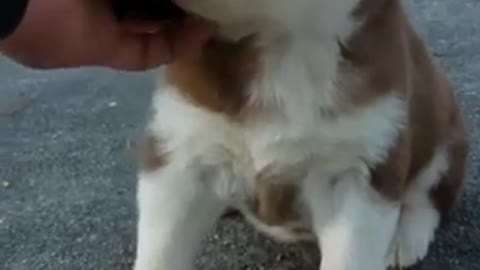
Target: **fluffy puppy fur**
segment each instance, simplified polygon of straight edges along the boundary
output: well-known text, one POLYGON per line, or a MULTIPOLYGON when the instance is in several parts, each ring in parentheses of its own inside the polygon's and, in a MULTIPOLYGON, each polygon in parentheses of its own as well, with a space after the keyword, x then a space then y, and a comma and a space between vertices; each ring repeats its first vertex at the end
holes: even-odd
POLYGON ((423 43, 410 24, 399 0, 177 0, 177 4, 189 12, 216 22, 219 26, 218 33, 201 51, 182 56, 166 68, 167 84, 155 92, 153 100, 154 115, 149 124, 139 176, 138 196, 139 214, 136 270, 190 270, 200 243, 227 207, 237 208, 258 229, 281 241, 312 241, 317 243, 322 255, 320 270, 383 270, 388 266, 409 267, 425 257, 441 220, 448 215, 462 189, 468 150, 467 133, 452 87, 441 69, 430 56, 423 43))

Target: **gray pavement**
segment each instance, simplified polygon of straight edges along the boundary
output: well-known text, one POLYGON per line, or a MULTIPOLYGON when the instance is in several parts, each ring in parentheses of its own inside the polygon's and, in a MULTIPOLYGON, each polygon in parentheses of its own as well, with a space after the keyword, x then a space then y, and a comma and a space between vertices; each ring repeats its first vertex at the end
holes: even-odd
MULTIPOLYGON (((86 69, 50 72, 32 72, 24 69, 0 58, 0 270, 112 270, 129 269, 133 261, 135 242, 135 168, 128 152, 128 140, 141 128, 147 114, 152 83, 148 74, 123 74, 97 69, 86 69)), ((480 270, 480 146, 480 2, 476 0, 446 0, 440 1, 410 0, 408 4, 419 30, 428 42, 429 46, 447 70, 457 89, 471 131, 473 147, 470 160, 469 183, 456 215, 448 227, 441 230, 427 260, 415 270, 480 270)), ((317 255, 311 247, 278 245, 255 232, 240 219, 224 219, 206 241, 197 261, 198 269, 239 270, 244 269, 307 270, 316 269, 317 255)))

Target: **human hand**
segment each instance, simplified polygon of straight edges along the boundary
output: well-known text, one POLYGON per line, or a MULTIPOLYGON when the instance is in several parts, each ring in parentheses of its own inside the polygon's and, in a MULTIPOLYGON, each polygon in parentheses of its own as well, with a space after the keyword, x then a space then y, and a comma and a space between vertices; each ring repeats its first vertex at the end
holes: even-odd
POLYGON ((1 43, 0 48, 3 53, 26 66, 37 68, 62 68, 84 66, 102 66, 124 70, 143 70, 155 67, 167 63, 177 56, 199 48, 209 37, 213 29, 207 22, 196 19, 187 19, 183 25, 169 25, 156 23, 134 22, 119 23, 114 16, 107 1, 93 0, 31 0, 23 20, 15 32, 7 39, 1 43))

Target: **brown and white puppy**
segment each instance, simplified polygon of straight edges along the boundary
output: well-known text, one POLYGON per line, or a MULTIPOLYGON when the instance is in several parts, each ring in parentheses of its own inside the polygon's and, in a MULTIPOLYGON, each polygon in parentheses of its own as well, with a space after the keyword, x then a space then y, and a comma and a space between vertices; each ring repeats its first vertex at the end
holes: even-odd
POLYGON ((168 83, 155 93, 153 103, 155 114, 149 125, 138 189, 139 216, 136 270, 189 270, 201 241, 227 207, 237 208, 260 230, 281 241, 316 241, 322 254, 321 270, 382 270, 389 266, 407 267, 425 258, 437 227, 453 206, 462 188, 468 149, 466 129, 452 89, 442 70, 432 59, 408 20, 400 0, 179 0, 178 5, 190 12, 219 23, 218 36, 209 42, 202 51, 178 59, 167 68, 168 83))

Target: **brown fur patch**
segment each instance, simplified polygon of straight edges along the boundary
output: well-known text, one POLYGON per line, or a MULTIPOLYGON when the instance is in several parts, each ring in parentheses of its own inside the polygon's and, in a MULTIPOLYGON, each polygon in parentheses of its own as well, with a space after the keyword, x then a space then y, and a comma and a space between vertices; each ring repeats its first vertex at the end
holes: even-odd
POLYGON ((217 39, 211 40, 202 50, 190 55, 182 57, 170 65, 167 69, 167 78, 170 83, 178 88, 181 94, 196 105, 203 107, 211 111, 226 114, 232 116, 236 116, 240 114, 246 103, 248 98, 247 88, 257 73, 258 69, 258 52, 253 46, 253 37, 249 37, 237 43, 232 43, 217 39))
POLYGON ((444 220, 448 217, 451 212, 458 201, 460 192, 463 190, 469 151, 469 145, 467 139, 467 135, 462 127, 463 123, 463 119, 459 118, 453 122, 461 126, 456 127, 457 132, 453 137, 448 150, 450 165, 449 169, 445 175, 442 178, 439 184, 431 191, 430 195, 433 202, 443 215, 444 220))
POLYGON ((408 134, 405 133, 400 135, 396 143, 396 146, 391 149, 386 160, 371 170, 371 183, 373 187, 387 198, 394 200, 400 200, 403 193, 407 187, 408 183, 409 169, 408 164, 411 158, 409 148, 409 143, 410 143, 408 134))
POLYGON ((298 194, 298 188, 295 184, 295 179, 284 179, 291 177, 286 174, 272 174, 272 167, 267 167, 258 174, 257 176, 255 188, 255 200, 254 211, 258 219, 268 225, 281 225, 289 222, 298 220, 299 216, 295 206, 298 194))
POLYGON ((370 17, 370 18, 375 16, 380 12, 382 11, 382 7, 390 1, 393 1, 391 0, 360 0, 360 1, 356 8, 353 10, 352 15, 353 17, 361 19, 363 18, 370 17))
POLYGON ((342 47, 341 53, 346 61, 342 64, 345 69, 358 70, 361 80, 346 94, 352 107, 364 106, 387 93, 396 92, 405 99, 409 109, 406 129, 390 151, 387 159, 372 170, 372 185, 387 198, 398 200, 410 183, 431 160, 437 147, 455 140, 453 149, 460 148, 459 150, 452 150, 451 164, 453 172, 443 180, 434 195, 438 208, 447 208, 461 185, 466 153, 465 131, 452 88, 442 70, 430 56, 423 42, 410 24, 402 6, 398 0, 364 0, 354 14, 365 17, 365 24, 342 47))
POLYGON ((347 82, 341 86, 346 105, 355 108, 361 108, 367 106, 379 98, 395 91, 403 92, 407 89, 406 80, 408 71, 406 67, 408 64, 408 57, 406 49, 408 45, 408 41, 403 34, 405 26, 407 23, 405 16, 395 1, 388 1, 388 3, 380 6, 375 6, 378 10, 374 13, 370 13, 365 17, 363 26, 351 35, 344 43, 340 43, 340 51, 344 61, 341 62, 341 73, 347 74, 347 82))

